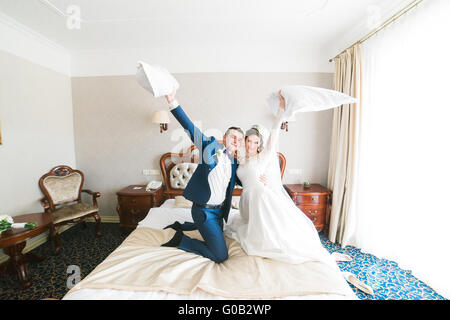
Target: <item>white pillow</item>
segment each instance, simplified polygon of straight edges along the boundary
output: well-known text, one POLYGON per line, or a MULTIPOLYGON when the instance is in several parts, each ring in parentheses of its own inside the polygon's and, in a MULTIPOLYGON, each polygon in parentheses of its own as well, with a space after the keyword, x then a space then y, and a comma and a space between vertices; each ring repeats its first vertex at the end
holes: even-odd
POLYGON ((146 62, 138 61, 137 71, 136 75, 138 83, 145 89, 151 93, 152 93, 155 98, 170 94, 171 93, 179 88, 179 84, 175 78, 164 68, 160 66, 154 65, 148 65, 146 62))
MULTIPOLYGON (((323 88, 297 85, 290 85, 281 87, 281 93, 286 102, 286 108, 282 117, 285 121, 298 112, 306 112, 327 110, 345 104, 356 103, 357 99, 343 93, 333 90, 323 88)), ((280 103, 277 90, 268 97, 267 101, 272 111, 276 116, 280 103)))
POLYGON ((192 201, 188 200, 182 196, 175 196, 175 202, 174 207, 177 208, 191 208, 192 206, 192 201))

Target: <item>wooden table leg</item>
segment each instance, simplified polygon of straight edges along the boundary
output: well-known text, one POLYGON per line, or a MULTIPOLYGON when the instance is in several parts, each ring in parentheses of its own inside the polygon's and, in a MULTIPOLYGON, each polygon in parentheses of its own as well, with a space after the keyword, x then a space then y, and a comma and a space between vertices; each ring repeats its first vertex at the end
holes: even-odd
POLYGON ((28 273, 26 264, 29 262, 38 262, 44 260, 46 256, 35 254, 30 252, 22 255, 22 251, 25 247, 26 241, 7 247, 3 249, 6 254, 10 257, 8 269, 9 273, 16 272, 20 282, 23 289, 26 289, 32 286, 31 280, 28 273))
POLYGON ((5 263, 0 264, 0 276, 6 275, 8 272, 8 264, 9 266, 8 260, 7 262, 3 262, 5 263))
POLYGON ((37 254, 30 252, 27 253, 23 255, 24 260, 26 263, 33 262, 40 262, 44 260, 45 260, 46 256, 45 255, 37 254))

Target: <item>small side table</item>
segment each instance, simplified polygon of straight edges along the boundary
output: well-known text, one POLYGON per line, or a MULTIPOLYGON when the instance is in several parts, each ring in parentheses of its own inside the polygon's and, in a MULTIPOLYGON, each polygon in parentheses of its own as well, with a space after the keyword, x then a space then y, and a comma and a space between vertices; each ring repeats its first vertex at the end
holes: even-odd
POLYGON ((116 193, 118 198, 117 210, 120 220, 120 228, 121 232, 126 232, 131 231, 136 228, 139 221, 145 218, 152 207, 159 207, 164 200, 163 195, 163 187, 154 190, 146 191, 146 185, 131 185, 124 188, 116 193))
POLYGON ((303 184, 286 184, 284 187, 298 208, 300 208, 311 220, 314 224, 318 232, 324 230, 327 234, 328 230, 330 210, 331 206, 331 199, 332 191, 319 184, 311 184, 309 188, 305 188, 303 184))
POLYGON ((48 230, 52 224, 53 220, 53 215, 50 213, 33 213, 13 217, 15 223, 28 222, 36 222, 37 226, 33 229, 19 228, 13 228, 3 232, 0 235, 0 248, 3 248, 4 253, 10 257, 3 272, 10 273, 17 273, 20 282, 23 289, 27 289, 32 285, 30 277, 27 270, 26 264, 29 262, 39 262, 45 259, 45 256, 36 254, 29 252, 23 255, 22 250, 25 248, 27 240, 37 236, 42 233, 48 230))

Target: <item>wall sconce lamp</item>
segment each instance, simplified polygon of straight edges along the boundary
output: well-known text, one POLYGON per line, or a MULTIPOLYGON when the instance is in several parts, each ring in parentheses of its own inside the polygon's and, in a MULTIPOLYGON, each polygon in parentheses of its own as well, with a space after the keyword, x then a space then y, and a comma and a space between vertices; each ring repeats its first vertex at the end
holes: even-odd
POLYGON ((286 130, 284 131, 288 132, 288 122, 295 122, 296 120, 294 115, 292 116, 281 124, 281 130, 286 130))
POLYGON ((160 125, 160 133, 167 130, 168 128, 168 123, 170 123, 169 115, 167 111, 163 110, 158 110, 160 111, 155 111, 152 117, 152 123, 159 123, 160 125))

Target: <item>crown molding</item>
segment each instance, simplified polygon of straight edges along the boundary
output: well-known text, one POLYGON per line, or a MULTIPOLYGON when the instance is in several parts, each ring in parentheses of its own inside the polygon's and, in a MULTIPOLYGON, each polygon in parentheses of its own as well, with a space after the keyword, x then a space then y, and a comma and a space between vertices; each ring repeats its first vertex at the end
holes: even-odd
POLYGON ((2 40, 0 43, 0 50, 7 52, 53 70, 59 73, 70 76, 71 72, 71 56, 69 51, 60 45, 50 40, 41 34, 27 27, 16 20, 0 11, 0 33, 2 40))

